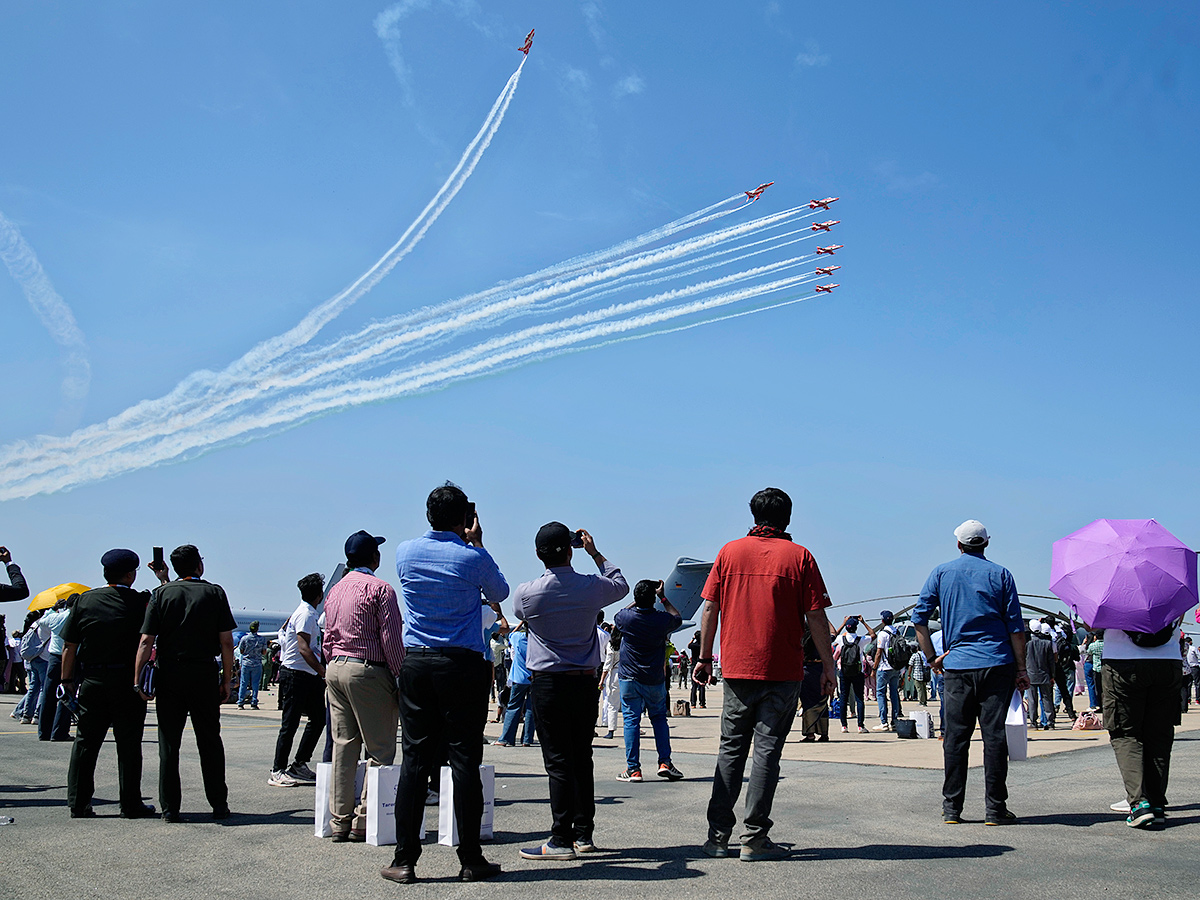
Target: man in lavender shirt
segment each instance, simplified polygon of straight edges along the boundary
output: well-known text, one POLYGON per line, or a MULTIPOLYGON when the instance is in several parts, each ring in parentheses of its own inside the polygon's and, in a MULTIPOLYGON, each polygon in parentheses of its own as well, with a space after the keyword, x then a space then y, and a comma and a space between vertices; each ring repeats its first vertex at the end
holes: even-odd
POLYGON ((596 625, 597 612, 627 596, 630 588, 620 570, 605 559, 586 530, 572 533, 560 522, 551 522, 538 530, 534 549, 547 570, 539 579, 519 585, 514 595, 514 614, 528 624, 529 638, 526 663, 531 675, 531 692, 547 775, 553 821, 550 839, 545 844, 519 850, 523 859, 570 860, 580 853, 597 852, 593 837, 595 812, 592 743, 597 712, 597 688, 601 651, 596 625), (571 568, 572 545, 579 545, 596 563, 600 575, 583 575, 571 568))

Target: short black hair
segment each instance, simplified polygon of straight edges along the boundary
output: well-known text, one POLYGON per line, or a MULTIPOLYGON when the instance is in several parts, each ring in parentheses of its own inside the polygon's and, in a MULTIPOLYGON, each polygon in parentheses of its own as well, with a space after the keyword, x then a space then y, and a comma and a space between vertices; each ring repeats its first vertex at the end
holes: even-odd
POLYGON ((202 558, 197 547, 190 544, 185 544, 177 547, 171 552, 170 557, 172 567, 180 579, 196 575, 200 567, 202 558))
POLYGON ((319 573, 311 573, 298 580, 297 585, 300 591, 303 600, 311 603, 315 598, 319 603, 324 591, 324 581, 323 576, 319 573))
POLYGON ((636 583, 634 590, 634 601, 636 606, 640 608, 648 608, 654 605, 658 587, 658 581, 654 580, 644 579, 636 583))
POLYGON ((782 529, 786 529, 790 523, 792 508, 792 502, 787 493, 777 488, 769 487, 756 493, 751 499, 749 504, 755 525, 766 525, 782 529))
POLYGON ((427 498, 427 519, 432 529, 439 531, 449 531, 464 524, 469 501, 467 496, 462 489, 450 482, 434 489, 427 498))

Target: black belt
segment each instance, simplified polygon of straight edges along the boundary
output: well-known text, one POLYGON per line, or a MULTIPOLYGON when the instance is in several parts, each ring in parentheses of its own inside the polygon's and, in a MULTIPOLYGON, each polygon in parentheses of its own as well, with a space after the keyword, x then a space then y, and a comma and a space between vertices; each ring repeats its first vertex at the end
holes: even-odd
POLYGON ((566 676, 585 677, 596 678, 596 669, 584 669, 582 670, 570 670, 558 671, 536 672, 531 673, 531 678, 559 676, 566 676))
POLYGON ((387 666, 385 662, 379 661, 367 660, 351 656, 341 655, 331 657, 330 662, 349 662, 361 664, 365 666, 387 666))
POLYGON ((466 648, 456 647, 410 647, 405 649, 405 654, 428 655, 437 655, 449 657, 473 657, 479 659, 483 658, 481 651, 466 648))

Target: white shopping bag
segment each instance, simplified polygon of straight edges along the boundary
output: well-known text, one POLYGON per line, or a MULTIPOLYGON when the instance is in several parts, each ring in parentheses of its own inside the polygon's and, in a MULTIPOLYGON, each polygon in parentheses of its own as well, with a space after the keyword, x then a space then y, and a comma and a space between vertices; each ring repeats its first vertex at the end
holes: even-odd
POLYGON ((1021 691, 1014 691, 1005 721, 1009 760, 1026 760, 1028 755, 1028 736, 1027 723, 1021 691))
MULTIPOLYGON (((453 788, 452 773, 450 767, 442 767, 441 774, 439 808, 439 844, 456 847, 459 843, 459 832, 453 808, 453 788)), ((480 840, 489 840, 493 838, 494 807, 494 767, 490 765, 480 765, 480 774, 483 791, 483 811, 480 828, 480 840)))
MULTIPOLYGON (((367 790, 365 802, 367 812, 366 843, 376 846, 392 845, 396 843, 396 832, 395 809, 398 782, 401 769, 400 764, 389 766, 371 766, 367 768, 367 790)), ((423 841, 425 837, 425 822, 422 808, 422 813, 418 838, 423 841)))
MULTIPOLYGON (((329 800, 329 788, 332 771, 332 763, 323 763, 317 763, 316 770, 314 829, 315 836, 319 838, 329 838, 332 833, 330 823, 329 800)), ((367 761, 363 760, 358 763, 356 774, 355 791, 357 796, 361 796, 363 786, 366 775, 367 761)))
POLYGON ((910 715, 916 724, 916 733, 918 738, 929 739, 933 737, 932 715, 926 710, 916 710, 910 715))

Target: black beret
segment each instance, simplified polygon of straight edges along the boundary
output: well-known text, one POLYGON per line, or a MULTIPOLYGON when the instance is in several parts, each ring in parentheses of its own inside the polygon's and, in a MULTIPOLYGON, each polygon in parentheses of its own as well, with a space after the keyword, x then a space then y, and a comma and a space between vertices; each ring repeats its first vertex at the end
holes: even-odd
POLYGON ((108 551, 102 556, 101 563, 106 574, 116 577, 126 574, 137 569, 141 563, 137 553, 127 549, 113 549, 108 551))

